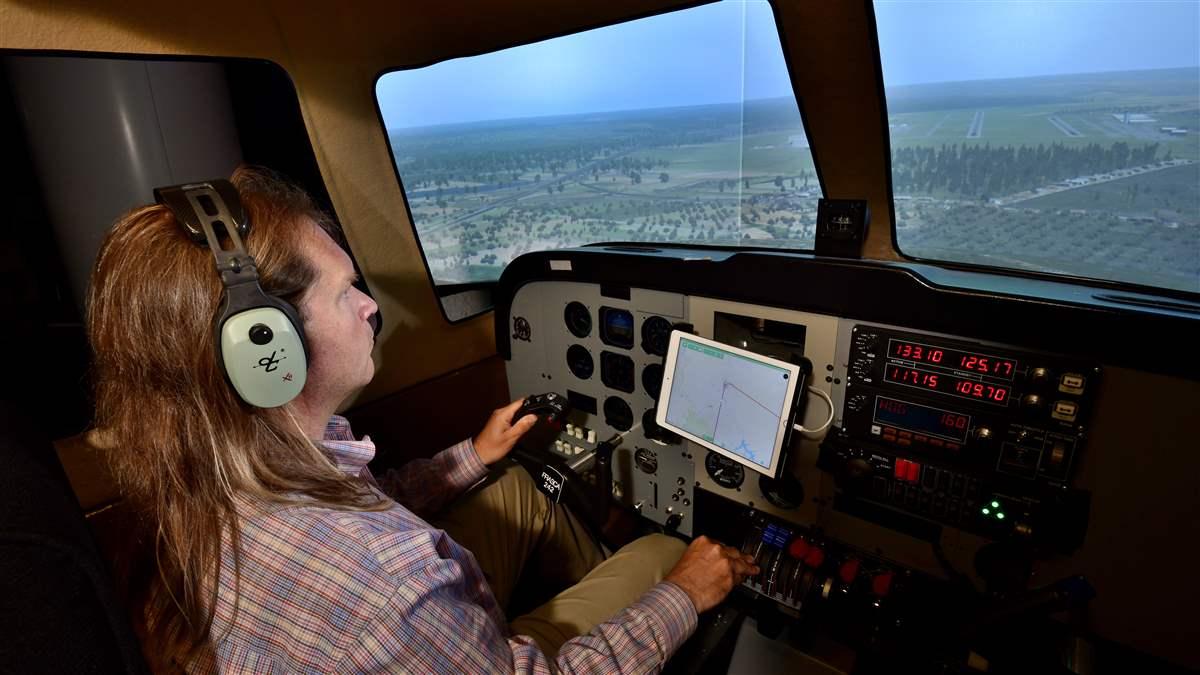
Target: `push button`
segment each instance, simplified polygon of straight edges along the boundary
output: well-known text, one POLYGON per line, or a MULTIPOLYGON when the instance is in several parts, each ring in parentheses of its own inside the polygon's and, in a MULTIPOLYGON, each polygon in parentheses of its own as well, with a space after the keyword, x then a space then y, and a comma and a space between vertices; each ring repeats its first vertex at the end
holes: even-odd
POLYGON ((1068 401, 1057 401, 1054 405, 1051 415, 1054 419, 1071 422, 1077 418, 1078 407, 1076 403, 1068 401))
POLYGON ((1066 373, 1061 376, 1059 384, 1059 391, 1070 394, 1078 395, 1083 393, 1085 382, 1083 375, 1076 373, 1066 373))

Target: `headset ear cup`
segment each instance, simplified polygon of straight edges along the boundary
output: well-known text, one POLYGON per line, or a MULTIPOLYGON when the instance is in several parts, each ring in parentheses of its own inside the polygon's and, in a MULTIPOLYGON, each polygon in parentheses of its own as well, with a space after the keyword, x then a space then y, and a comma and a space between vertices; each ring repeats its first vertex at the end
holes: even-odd
POLYGON ((234 313, 222 323, 219 340, 223 367, 228 379, 240 397, 251 405, 263 408, 279 407, 294 399, 303 389, 307 376, 307 352, 302 336, 286 310, 271 301, 259 306, 234 313))
POLYGON ((217 353, 227 379, 239 396, 248 404, 264 408, 278 407, 290 401, 300 393, 307 379, 308 352, 302 324, 297 311, 288 303, 265 293, 256 281, 228 288, 222 298, 217 327, 217 353))

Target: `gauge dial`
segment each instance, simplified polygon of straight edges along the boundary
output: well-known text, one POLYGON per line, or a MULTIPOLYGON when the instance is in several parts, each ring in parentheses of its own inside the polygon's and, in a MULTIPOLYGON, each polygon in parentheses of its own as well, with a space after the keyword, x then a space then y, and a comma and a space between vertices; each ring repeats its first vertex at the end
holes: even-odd
POLYGON ((720 486, 729 489, 735 489, 741 486, 745 476, 743 467, 733 460, 714 452, 709 452, 705 460, 705 468, 710 478, 720 486))
POLYGON ((653 474, 657 472, 658 462, 656 453, 652 450, 640 447, 636 449, 634 457, 635 463, 640 470, 648 474, 653 474))
POLYGON ((573 345, 567 350, 566 357, 568 367, 572 374, 581 379, 589 379, 592 375, 594 371, 594 361, 589 351, 581 345, 573 345))
POLYGON ((663 356, 667 354, 672 326, 670 322, 663 317, 653 316, 644 322, 641 329, 643 350, 649 354, 663 356))
POLYGON ((579 338, 585 338, 590 334, 592 327, 592 318, 590 312, 587 307, 580 302, 576 301, 572 301, 566 307, 564 311, 564 321, 569 331, 575 336, 579 338))
POLYGON ((778 478, 772 479, 764 475, 759 475, 759 488, 763 495, 772 504, 782 509, 796 509, 804 502, 804 492, 803 485, 791 474, 784 472, 778 478))
POLYGON ((632 410, 628 403, 619 397, 611 396, 606 399, 603 406, 603 410, 606 424, 619 431, 628 431, 633 426, 634 415, 632 410))
POLYGON ((641 379, 643 387, 647 394, 652 398, 657 400, 660 394, 663 374, 663 365, 655 363, 647 366, 643 370, 641 379))
POLYGON ((625 355, 602 350, 601 355, 601 379, 606 386, 630 393, 635 391, 635 366, 633 360, 625 355))
POLYGON ((658 424, 656 418, 658 409, 654 408, 646 411, 643 416, 642 421, 643 434, 646 438, 666 443, 675 443, 680 440, 679 436, 664 428, 658 424))

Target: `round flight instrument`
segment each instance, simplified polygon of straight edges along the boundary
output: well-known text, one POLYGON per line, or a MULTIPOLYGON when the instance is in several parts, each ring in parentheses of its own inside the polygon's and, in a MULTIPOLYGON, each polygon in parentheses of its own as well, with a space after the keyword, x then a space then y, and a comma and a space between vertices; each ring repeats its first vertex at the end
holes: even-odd
POLYGON ((783 472, 778 478, 772 479, 764 475, 759 475, 759 489, 770 503, 782 509, 796 509, 804 502, 804 491, 803 486, 791 473, 783 472))
POLYGON ((652 355, 666 356, 668 349, 670 336, 672 329, 672 324, 663 317, 653 316, 644 322, 641 329, 643 350, 652 355))
POLYGON ((648 474, 653 474, 657 472, 658 462, 656 453, 652 450, 640 447, 636 449, 634 457, 635 463, 640 470, 648 474))
POLYGON ((581 379, 585 380, 590 378, 594 371, 594 361, 589 351, 581 345, 573 345, 567 350, 566 357, 568 367, 572 374, 581 379))
POLYGON ((633 393, 635 389, 636 367, 632 359, 625 355, 607 351, 601 351, 601 380, 606 386, 629 393, 633 393))
POLYGON ((643 434, 646 438, 658 441, 664 443, 675 443, 679 441, 679 436, 660 426, 656 421, 657 409, 655 408, 646 411, 643 416, 642 421, 643 434))
POLYGON ((742 485, 745 476, 743 467, 736 462, 724 456, 714 452, 709 452, 705 460, 705 468, 710 478, 720 486, 729 489, 736 489, 742 485))
POLYGON ((592 318, 590 312, 585 305, 577 301, 572 301, 566 307, 564 311, 564 320, 569 331, 575 336, 579 338, 585 338, 590 334, 592 327, 592 318))
POLYGON ((610 426, 619 431, 627 431, 633 426, 634 416, 633 412, 629 404, 619 397, 611 396, 604 401, 603 410, 606 423, 610 426))
POLYGON ((663 365, 655 363, 647 366, 643 369, 641 380, 644 389, 649 396, 657 400, 660 394, 663 374, 663 365))

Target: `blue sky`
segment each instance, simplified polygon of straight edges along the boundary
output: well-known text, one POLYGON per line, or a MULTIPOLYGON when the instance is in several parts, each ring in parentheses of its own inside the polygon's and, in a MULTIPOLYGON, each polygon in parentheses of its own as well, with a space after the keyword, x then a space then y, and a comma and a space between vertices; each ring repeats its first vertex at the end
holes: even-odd
MULTIPOLYGON (((771 7, 763 0, 727 0, 712 4, 478 56, 451 60, 420 69, 389 73, 379 80, 376 92, 389 129, 473 121, 731 102, 792 95, 771 7)), ((1196 0, 1071 0, 1023 2, 883 0, 875 3, 885 79, 887 85, 1200 65, 1200 1, 1196 0)))
POLYGON ((1006 1, 959 0, 942 2, 922 2, 914 0, 878 0, 875 5, 884 75, 887 86, 921 83, 1094 72, 1200 66, 1200 3, 1196 0, 1138 0, 1125 2, 1110 0, 1006 1))
POLYGON ((474 57, 450 60, 422 69, 389 73, 379 80, 376 92, 389 129, 480 120, 734 102, 742 100, 744 83, 746 99, 791 95, 791 89, 771 8, 764 0, 725 1, 474 57))

